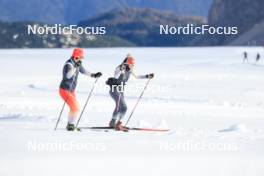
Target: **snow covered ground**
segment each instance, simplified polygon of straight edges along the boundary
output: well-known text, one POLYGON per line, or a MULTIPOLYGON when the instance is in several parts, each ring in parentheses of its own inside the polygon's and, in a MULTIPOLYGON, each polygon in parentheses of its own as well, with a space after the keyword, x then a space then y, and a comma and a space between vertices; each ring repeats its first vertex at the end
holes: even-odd
MULTIPOLYGON (((123 59, 127 53, 131 53, 136 59, 136 73, 141 74, 153 72, 157 75, 151 82, 128 126, 143 127, 171 128, 170 132, 141 132, 131 131, 127 133, 112 131, 107 132, 84 130, 80 132, 68 132, 64 130, 66 124, 67 108, 65 109, 58 131, 52 131, 63 103, 58 94, 58 88, 61 78, 62 66, 71 53, 71 49, 46 49, 0 50, 0 98, 0 176, 12 176, 19 175, 23 176, 84 175, 124 175, 133 176, 140 175, 163 176, 170 175, 235 176, 264 176, 264 84, 263 80, 264 70, 264 63, 262 59, 258 64, 254 64, 255 55, 259 51, 263 56, 263 48, 113 48, 101 49, 86 49, 84 65, 87 69, 93 72, 102 71, 104 75, 99 81, 79 126, 103 126, 108 124, 114 107, 114 103, 108 94, 108 88, 105 84, 106 79, 112 75, 115 68, 123 59), (242 64, 242 54, 246 49, 249 53, 249 64, 242 64)), ((128 116, 137 98, 147 80, 131 80, 127 86, 126 98, 128 106, 128 116)), ((77 90, 77 95, 81 106, 84 104, 94 79, 80 75, 77 90)))

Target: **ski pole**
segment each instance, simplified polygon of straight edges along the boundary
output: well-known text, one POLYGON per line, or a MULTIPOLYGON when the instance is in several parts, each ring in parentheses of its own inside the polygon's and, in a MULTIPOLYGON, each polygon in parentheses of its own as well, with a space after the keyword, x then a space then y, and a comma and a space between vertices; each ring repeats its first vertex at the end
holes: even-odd
POLYGON ((93 92, 95 85, 97 82, 99 78, 96 78, 95 82, 94 82, 91 90, 89 94, 85 104, 82 110, 80 115, 76 124, 76 128, 77 128, 79 123, 81 119, 83 114, 86 107, 93 92))
MULTIPOLYGON (((56 124, 55 128, 54 129, 56 132, 58 124, 60 120, 65 107, 66 102, 68 99, 67 97, 66 100, 65 99, 61 110, 57 121, 56 124)), ((71 87, 74 85, 72 84, 69 86, 71 87)))
POLYGON ((56 123, 56 125, 54 129, 56 131, 58 124, 62 115, 63 111, 65 107, 66 101, 64 101, 62 108, 59 115, 58 119, 56 123))
POLYGON ((148 79, 148 80, 145 86, 138 99, 130 114, 128 119, 126 123, 125 122, 125 127, 126 127, 132 116, 136 108, 144 93, 151 79, 152 78, 148 79))
POLYGON ((121 97, 121 93, 119 93, 117 105, 115 111, 118 112, 119 110, 120 103, 121 97))

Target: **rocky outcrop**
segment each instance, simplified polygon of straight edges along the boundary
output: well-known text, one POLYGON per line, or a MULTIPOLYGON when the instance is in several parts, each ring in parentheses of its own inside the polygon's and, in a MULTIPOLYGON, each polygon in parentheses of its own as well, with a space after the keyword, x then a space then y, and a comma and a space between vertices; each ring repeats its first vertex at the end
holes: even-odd
MULTIPOLYGON (((224 0, 214 0, 211 8, 209 14, 208 21, 210 25, 219 26, 237 26, 238 28, 239 34, 234 36, 215 36, 208 40, 208 35, 206 40, 203 40, 209 42, 207 44, 221 45, 225 45, 231 43, 235 40, 239 38, 246 33, 251 31, 251 34, 247 34, 248 37, 247 40, 255 40, 250 38, 251 35, 254 39, 255 33, 259 30, 251 30, 258 24, 264 21, 264 1, 262 0, 224 0)), ((257 44, 261 41, 254 41, 256 42, 250 41, 245 43, 253 43, 257 44)), ((241 45, 245 45, 244 41, 241 45)), ((238 44, 240 43, 235 43, 238 44)))

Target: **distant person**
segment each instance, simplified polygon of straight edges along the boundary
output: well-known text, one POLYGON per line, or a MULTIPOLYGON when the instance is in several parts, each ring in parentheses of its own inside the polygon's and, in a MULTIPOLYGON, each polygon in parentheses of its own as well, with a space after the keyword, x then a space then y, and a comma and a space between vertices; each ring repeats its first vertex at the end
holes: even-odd
POLYGON ((248 53, 245 51, 243 54, 243 63, 247 62, 248 63, 249 63, 248 58, 248 53))
POLYGON ((145 75, 136 75, 133 70, 134 70, 135 62, 134 58, 129 54, 127 56, 121 64, 116 68, 115 73, 113 78, 109 78, 107 82, 106 83, 110 86, 110 90, 109 93, 112 98, 115 102, 115 107, 114 111, 112 115, 112 118, 109 124, 109 127, 111 127, 118 131, 127 131, 127 128, 121 124, 124 116, 125 116, 127 109, 127 107, 124 96, 124 86, 131 76, 135 77, 137 79, 151 79, 155 76, 154 75, 153 73, 145 75))
POLYGON ((258 63, 261 57, 262 56, 258 53, 257 52, 256 61, 256 65, 258 63))
POLYGON ((77 84, 78 76, 79 72, 83 74, 91 77, 96 78, 100 77, 102 74, 101 72, 93 73, 91 73, 85 69, 82 65, 82 61, 84 57, 84 54, 83 49, 79 48, 75 48, 73 51, 71 58, 67 60, 63 68, 63 78, 60 84, 60 88, 59 92, 61 97, 69 107, 70 111, 68 115, 68 123, 66 128, 69 132, 75 130, 75 121, 77 117, 79 110, 79 104, 76 98, 75 91, 75 89, 77 84))

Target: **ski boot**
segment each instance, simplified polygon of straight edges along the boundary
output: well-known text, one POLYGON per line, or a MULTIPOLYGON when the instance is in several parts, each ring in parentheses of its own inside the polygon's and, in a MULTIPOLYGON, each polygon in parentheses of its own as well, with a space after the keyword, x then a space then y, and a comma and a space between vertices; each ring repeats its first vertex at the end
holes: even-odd
POLYGON ((78 130, 76 131, 81 131, 80 128, 76 128, 74 124, 72 124, 68 123, 66 127, 67 131, 73 131, 78 130))
POLYGON ((109 127, 114 128, 115 128, 116 124, 116 119, 111 119, 110 124, 109 122, 109 127))
POLYGON ((118 121, 115 127, 116 132, 117 131, 121 131, 128 132, 129 128, 128 128, 124 126, 123 126, 121 121, 118 121))

